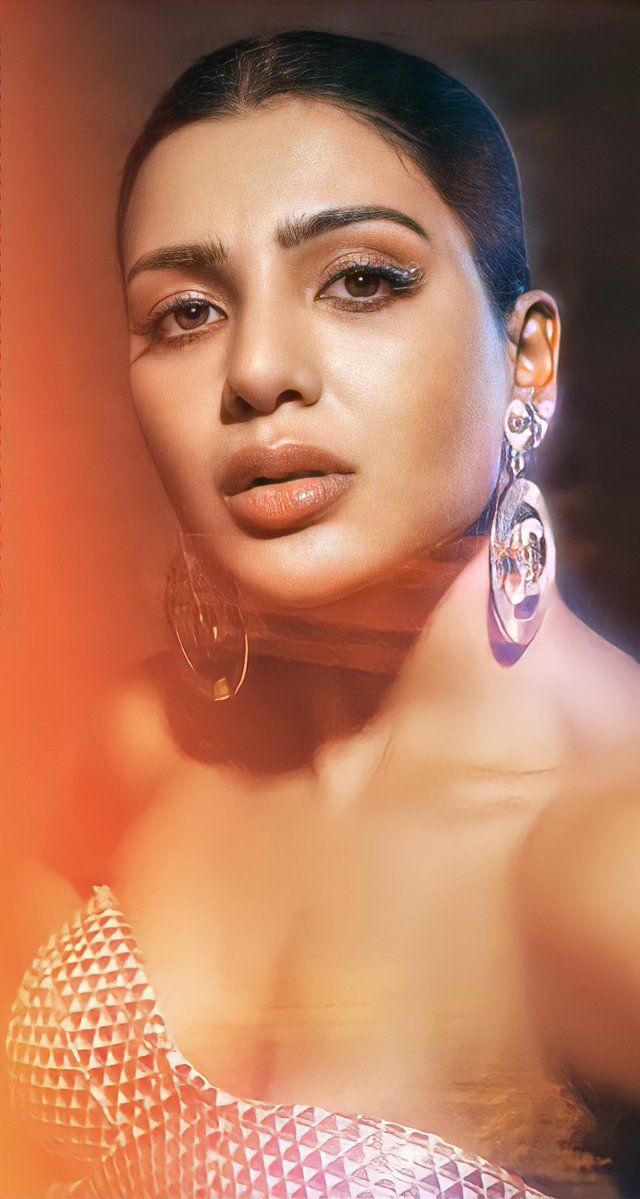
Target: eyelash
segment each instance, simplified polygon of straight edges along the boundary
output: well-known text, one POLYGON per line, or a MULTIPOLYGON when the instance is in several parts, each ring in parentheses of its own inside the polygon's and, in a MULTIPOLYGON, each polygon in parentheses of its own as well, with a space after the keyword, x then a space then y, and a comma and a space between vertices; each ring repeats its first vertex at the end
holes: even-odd
MULTIPOLYGON (((338 272, 323 283, 324 289, 348 275, 359 274, 367 276, 377 276, 390 283, 395 294, 369 299, 364 298, 326 297, 340 310, 353 312, 378 311, 396 299, 406 297, 415 293, 421 285, 424 273, 420 266, 405 268, 395 267, 388 263, 377 263, 370 261, 354 260, 341 268, 338 272)), ((165 337, 159 334, 160 325, 169 314, 198 303, 203 308, 216 308, 214 304, 201 296, 188 294, 173 297, 166 301, 147 322, 131 331, 141 336, 150 335, 152 348, 162 351, 182 348, 200 337, 212 325, 208 324, 175 336, 165 337)))

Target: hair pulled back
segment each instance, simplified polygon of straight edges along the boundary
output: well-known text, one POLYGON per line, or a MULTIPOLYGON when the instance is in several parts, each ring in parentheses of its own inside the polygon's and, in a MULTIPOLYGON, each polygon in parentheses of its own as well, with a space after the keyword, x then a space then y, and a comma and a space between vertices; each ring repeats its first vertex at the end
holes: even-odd
POLYGON ((132 147, 124 165, 116 216, 117 253, 122 270, 124 229, 130 197, 141 165, 154 147, 169 134, 193 122, 218 117, 242 115, 282 95, 328 100, 374 126, 382 136, 416 163, 463 224, 498 327, 504 333, 506 319, 519 295, 531 288, 525 241, 518 170, 507 137, 491 109, 464 84, 433 62, 382 43, 319 30, 295 29, 235 41, 197 59, 161 96, 132 147))

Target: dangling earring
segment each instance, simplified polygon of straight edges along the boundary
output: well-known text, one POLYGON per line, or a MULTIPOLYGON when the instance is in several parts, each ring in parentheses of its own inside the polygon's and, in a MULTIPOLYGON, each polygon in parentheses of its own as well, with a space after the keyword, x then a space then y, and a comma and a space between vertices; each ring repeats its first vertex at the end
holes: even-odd
POLYGON ((165 611, 183 661, 188 668, 190 681, 215 702, 226 700, 236 695, 244 681, 248 667, 249 645, 247 632, 238 602, 233 603, 221 588, 214 589, 197 554, 188 548, 185 536, 180 534, 180 551, 174 560, 168 574, 165 595, 165 611))
POLYGON ((498 501, 492 524, 489 545, 490 591, 493 612, 499 632, 504 642, 524 648, 532 641, 541 625, 548 598, 548 589, 555 576, 555 543, 547 509, 539 488, 523 476, 526 452, 537 448, 546 432, 548 423, 535 408, 532 402, 536 389, 531 387, 528 400, 514 399, 505 413, 504 427, 507 468, 510 478, 498 501))

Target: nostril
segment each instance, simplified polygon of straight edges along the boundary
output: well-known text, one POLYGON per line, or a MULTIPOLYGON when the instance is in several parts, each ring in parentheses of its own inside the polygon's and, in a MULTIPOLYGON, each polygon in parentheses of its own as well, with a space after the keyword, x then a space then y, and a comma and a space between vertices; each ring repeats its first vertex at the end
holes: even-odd
POLYGON ((300 392, 294 389, 286 389, 280 393, 277 399, 277 404, 294 400, 302 400, 302 396, 300 392))
POLYGON ((269 386, 265 381, 263 385, 235 387, 227 380, 222 397, 222 410, 225 423, 231 421, 247 421, 258 413, 272 413, 281 405, 293 401, 304 404, 315 402, 316 394, 307 393, 297 388, 288 388, 278 391, 276 386, 269 386))

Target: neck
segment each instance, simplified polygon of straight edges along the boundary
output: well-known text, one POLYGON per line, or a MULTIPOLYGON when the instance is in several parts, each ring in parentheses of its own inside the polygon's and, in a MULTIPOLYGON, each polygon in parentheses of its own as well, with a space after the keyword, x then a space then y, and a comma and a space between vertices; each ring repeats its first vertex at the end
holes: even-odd
POLYGON ((487 540, 481 537, 466 537, 448 545, 428 558, 416 558, 404 563, 384 580, 330 604, 293 612, 261 610, 248 613, 251 642, 259 654, 318 665, 337 666, 373 673, 397 675, 407 654, 456 579, 487 540))
POLYGON ((485 685, 505 670, 493 657, 487 627, 488 590, 488 537, 472 536, 456 541, 428 558, 408 563, 383 583, 321 609, 294 613, 261 612, 248 627, 252 653, 258 654, 269 673, 269 685, 287 709, 286 720, 299 721, 314 748, 356 731, 378 714, 416 702, 446 702, 462 690, 467 700, 471 686, 485 685))
POLYGON ((194 737, 211 748, 214 760, 231 762, 257 776, 305 768, 316 774, 351 755, 358 778, 364 759, 376 760, 380 747, 405 744, 411 757, 427 761, 471 762, 508 769, 527 761, 537 769, 561 756, 562 694, 567 685, 562 665, 566 647, 568 613, 554 586, 550 587, 548 609, 539 633, 512 670, 494 654, 490 640, 488 536, 473 534, 399 570, 382 584, 319 610, 291 613, 242 610, 251 650, 248 679, 231 702, 219 706, 210 740, 211 705, 208 699, 194 713, 194 737))

